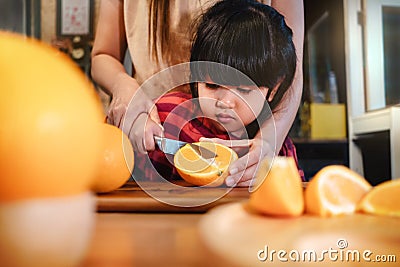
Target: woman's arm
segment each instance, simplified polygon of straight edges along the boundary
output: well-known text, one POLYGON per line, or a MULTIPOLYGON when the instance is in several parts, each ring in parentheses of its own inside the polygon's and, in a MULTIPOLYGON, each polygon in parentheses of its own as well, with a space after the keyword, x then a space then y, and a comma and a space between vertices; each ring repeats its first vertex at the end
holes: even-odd
POLYGON ((124 21, 124 7, 123 0, 102 0, 101 2, 96 35, 92 52, 92 66, 91 73, 94 80, 101 88, 113 97, 107 114, 107 123, 115 125, 123 130, 129 137, 136 152, 144 153, 148 150, 153 150, 155 147, 153 136, 162 134, 162 130, 159 126, 159 120, 157 110, 153 106, 153 102, 139 89, 139 85, 137 81, 127 73, 122 63, 124 58, 127 47, 127 42, 124 21), (149 115, 151 119, 144 127, 143 118, 146 118, 140 114, 149 115), (131 103, 133 96, 135 101, 131 103), (137 121, 140 116, 141 121, 137 121), (134 123, 138 126, 133 127, 134 123), (132 107, 128 109, 129 105, 132 107))
MULTIPOLYGON (((293 41, 296 49, 297 59, 297 64, 294 79, 292 84, 276 109, 274 113, 274 120, 268 120, 261 126, 261 130, 250 144, 249 152, 231 165, 230 169, 230 174, 225 181, 228 186, 238 185, 236 186, 249 186, 257 170, 257 164, 263 158, 267 156, 273 156, 277 155, 293 123, 301 100, 303 84, 303 53, 304 31, 304 9, 303 0, 271 0, 271 6, 278 10, 285 18, 286 22, 293 32, 293 41), (275 136, 267 134, 275 130, 275 136)), ((237 147, 240 148, 242 144, 238 143, 237 147)), ((230 146, 235 147, 234 141, 230 146)))
POLYGON ((297 65, 293 83, 286 94, 285 94, 277 108, 274 116, 276 131, 276 141, 277 149, 276 154, 278 153, 292 125, 299 107, 301 99, 303 87, 303 54, 304 32, 304 9, 303 0, 271 0, 271 6, 278 10, 285 18, 286 23, 293 30, 293 41, 296 49, 297 61, 297 65))
POLYGON ((122 64, 127 46, 123 16, 123 0, 102 0, 100 4, 99 16, 92 54, 92 64, 91 71, 92 77, 97 84, 105 91, 112 96, 118 88, 117 84, 120 83, 119 79, 124 79, 128 80, 132 78, 127 74, 123 65, 122 64))

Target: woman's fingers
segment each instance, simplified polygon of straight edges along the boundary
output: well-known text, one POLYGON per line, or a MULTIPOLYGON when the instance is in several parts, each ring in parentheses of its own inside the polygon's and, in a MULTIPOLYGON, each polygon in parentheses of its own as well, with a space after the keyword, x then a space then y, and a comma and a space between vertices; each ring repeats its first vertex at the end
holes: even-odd
POLYGON ((163 127, 159 124, 150 119, 147 113, 141 113, 134 122, 131 127, 128 135, 134 148, 136 152, 144 154, 155 149, 155 142, 154 137, 155 135, 159 136, 163 136, 163 127))
POLYGON ((151 110, 149 114, 150 119, 157 124, 162 127, 161 124, 161 123, 158 113, 156 106, 154 105, 151 110))
POLYGON ((249 148, 253 145, 253 141, 252 139, 232 140, 227 140, 216 138, 205 138, 203 137, 198 140, 203 141, 205 141, 217 143, 231 148, 240 156, 244 155, 245 154, 249 151, 249 148))
POLYGON ((233 140, 226 140, 218 138, 208 138, 202 137, 198 140, 201 141, 205 141, 218 143, 229 147, 232 148, 242 148, 249 147, 253 144, 253 140, 251 139, 233 140))
POLYGON ((249 166, 244 170, 240 172, 233 175, 230 175, 226 178, 225 183, 228 186, 240 186, 249 185, 252 183, 254 176, 255 178, 256 171, 258 167, 258 164, 253 164, 255 165, 249 166))
POLYGON ((141 113, 136 119, 133 123, 129 125, 129 129, 125 119, 125 122, 123 126, 124 130, 123 130, 125 133, 125 129, 128 129, 127 133, 130 140, 133 146, 135 152, 141 153, 142 154, 146 153, 145 147, 143 139, 145 128, 145 123, 147 119, 147 114, 145 113, 141 113))
POLYGON ((241 181, 235 186, 239 187, 250 187, 252 184, 252 179, 249 179, 249 180, 241 182, 241 181))
POLYGON ((229 170, 229 175, 225 181, 228 186, 233 186, 240 183, 247 181, 251 181, 255 177, 258 167, 260 160, 260 154, 254 150, 250 150, 249 153, 244 156, 233 162, 229 170))
POLYGON ((109 124, 114 125, 114 123, 112 111, 111 111, 107 113, 106 119, 106 123, 109 124))
POLYGON ((151 151, 155 150, 155 141, 154 136, 163 136, 163 127, 158 123, 149 118, 147 121, 145 130, 143 138, 144 145, 144 149, 147 151, 151 151))

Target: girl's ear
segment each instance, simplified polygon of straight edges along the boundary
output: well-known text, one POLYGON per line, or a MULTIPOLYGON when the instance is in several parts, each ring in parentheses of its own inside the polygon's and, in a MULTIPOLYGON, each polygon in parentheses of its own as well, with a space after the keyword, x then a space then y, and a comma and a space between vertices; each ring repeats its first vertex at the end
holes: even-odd
POLYGON ((276 84, 272 89, 268 89, 270 90, 267 95, 267 100, 268 102, 272 102, 272 99, 273 101, 275 95, 276 95, 278 89, 284 79, 284 77, 280 78, 278 82, 276 84))

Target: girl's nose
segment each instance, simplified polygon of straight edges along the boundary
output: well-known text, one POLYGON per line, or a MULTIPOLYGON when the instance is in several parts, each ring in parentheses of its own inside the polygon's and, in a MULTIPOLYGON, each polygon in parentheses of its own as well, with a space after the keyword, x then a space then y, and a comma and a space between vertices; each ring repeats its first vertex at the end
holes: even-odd
POLYGON ((228 89, 224 89, 220 88, 216 94, 217 98, 216 106, 220 108, 228 109, 232 109, 235 105, 235 98, 236 98, 235 94, 228 89))

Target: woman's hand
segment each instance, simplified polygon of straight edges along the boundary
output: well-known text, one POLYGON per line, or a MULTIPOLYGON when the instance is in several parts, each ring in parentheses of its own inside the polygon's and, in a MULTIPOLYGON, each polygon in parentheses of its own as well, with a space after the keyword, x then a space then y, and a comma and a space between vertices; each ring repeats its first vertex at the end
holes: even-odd
POLYGON ((229 147, 236 151, 238 155, 242 155, 239 159, 232 163, 229 169, 229 174, 225 181, 227 186, 234 186, 243 187, 252 186, 252 182, 255 177, 260 163, 262 159, 269 156, 272 157, 276 154, 274 150, 267 142, 257 137, 253 139, 237 140, 225 140, 217 138, 201 138, 200 141, 210 141, 218 143, 229 147))
MULTIPOLYGON (((132 143, 134 151, 144 154, 149 151, 153 151, 155 148, 155 143, 154 136, 163 136, 163 128, 159 122, 159 119, 156 107, 154 106, 150 113, 150 114, 144 112, 139 114, 132 124, 124 124, 124 128, 130 128, 128 136, 132 143)), ((131 116, 128 113, 127 116, 131 116)))
POLYGON ((134 95, 139 89, 139 85, 135 79, 124 73, 118 75, 112 89, 112 99, 110 104, 108 108, 107 117, 107 123, 114 125, 122 129, 122 125, 130 102, 134 95))
POLYGON ((106 121, 109 124, 111 124, 116 126, 122 129, 122 125, 124 117, 128 107, 129 101, 130 98, 126 98, 122 96, 114 96, 109 106, 107 114, 106 121))
POLYGON ((155 150, 154 135, 163 135, 163 130, 161 126, 157 110, 154 104, 144 92, 140 89, 136 80, 127 75, 123 74, 119 78, 115 84, 112 91, 114 92, 107 115, 107 123, 112 124, 122 129, 125 134, 129 137, 135 151, 141 153, 147 153, 145 152, 155 150))

